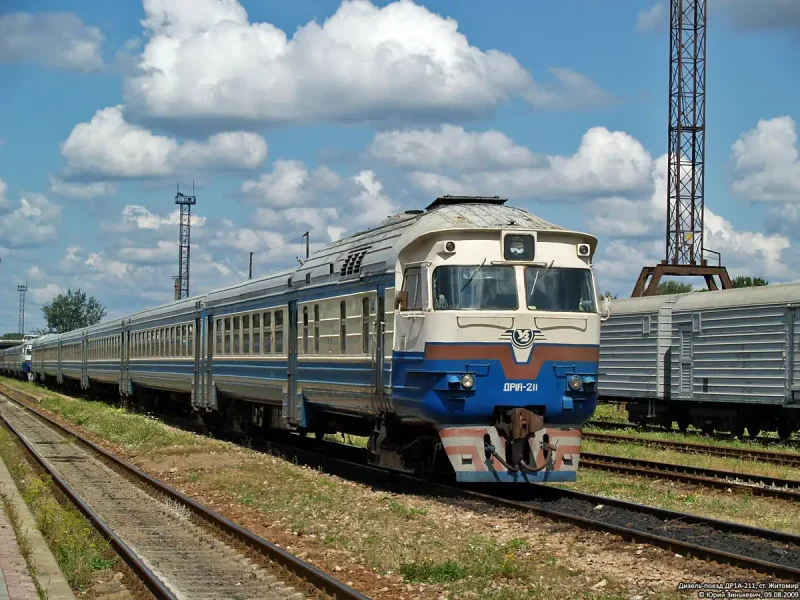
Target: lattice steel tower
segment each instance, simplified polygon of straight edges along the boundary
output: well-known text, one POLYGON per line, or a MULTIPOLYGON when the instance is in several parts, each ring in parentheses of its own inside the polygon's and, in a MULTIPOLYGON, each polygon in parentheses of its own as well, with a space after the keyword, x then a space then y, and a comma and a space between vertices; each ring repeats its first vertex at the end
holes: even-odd
POLYGON ((19 333, 24 336, 25 332, 24 324, 25 316, 25 300, 27 289, 27 283, 24 285, 18 285, 17 288, 20 295, 19 306, 19 333))
POLYGON ((631 296, 653 295, 662 276, 703 276, 709 289, 718 289, 713 276, 719 276, 723 290, 731 287, 730 278, 719 260, 719 254, 704 248, 704 194, 706 75, 706 22, 707 0, 670 0, 670 42, 667 217, 666 224, 666 260, 655 267, 644 267, 631 296), (719 265, 708 265, 704 256, 706 252, 717 255, 719 265))
POLYGON ((190 252, 191 206, 196 205, 196 197, 194 193, 194 183, 192 195, 186 195, 180 192, 178 186, 175 198, 175 204, 180 205, 179 234, 179 259, 178 284, 176 287, 176 299, 185 298, 189 296, 190 252))

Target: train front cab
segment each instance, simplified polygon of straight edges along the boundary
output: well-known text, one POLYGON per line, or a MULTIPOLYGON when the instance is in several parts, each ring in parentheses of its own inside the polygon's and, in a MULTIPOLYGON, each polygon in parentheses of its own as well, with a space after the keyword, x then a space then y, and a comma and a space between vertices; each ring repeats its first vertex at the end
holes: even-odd
POLYGON ((425 236, 400 253, 398 280, 403 284, 397 300, 393 385, 394 406, 398 416, 408 423, 427 423, 434 426, 458 482, 534 482, 575 480, 581 445, 581 427, 595 410, 600 320, 591 262, 596 242, 592 236, 566 231, 507 231, 486 229, 425 236))

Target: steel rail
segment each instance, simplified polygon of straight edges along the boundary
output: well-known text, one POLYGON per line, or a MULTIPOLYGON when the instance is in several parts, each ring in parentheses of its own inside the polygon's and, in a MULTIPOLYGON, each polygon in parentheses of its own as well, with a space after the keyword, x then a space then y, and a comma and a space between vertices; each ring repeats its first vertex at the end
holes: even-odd
POLYGON ((736 448, 717 445, 690 442, 645 438, 620 434, 602 433, 583 431, 582 439, 605 443, 630 443, 686 452, 747 460, 756 460, 769 463, 800 467, 800 454, 748 448, 736 448))
MULTIPOLYGON (((340 581, 252 532, 237 525, 225 517, 201 504, 161 481, 152 477, 126 461, 116 456, 85 437, 14 396, 19 394, 28 402, 36 403, 36 399, 25 393, 0 385, 0 393, 58 430, 74 438, 82 445, 90 449, 126 473, 134 476, 148 486, 191 509, 194 513, 233 537, 258 551, 315 588, 324 592, 336 600, 369 600, 369 598, 340 581)), ((66 483, 49 467, 45 465, 44 460, 6 419, 0 415, 2 419, 50 474, 66 488, 66 483)), ((68 495, 87 510, 92 511, 70 490, 68 495)), ((165 588, 170 595, 162 597, 174 600, 174 596, 165 588)), ((108 534, 114 534, 103 524, 108 534)))
POLYGON ((775 497, 788 500, 800 500, 800 481, 765 476, 674 464, 633 458, 582 452, 580 458, 581 467, 632 475, 671 480, 715 488, 730 488, 760 496, 775 497))
POLYGON ((155 597, 160 600, 177 600, 177 598, 163 582, 151 571, 140 557, 118 537, 114 531, 87 505, 46 460, 11 423, 6 417, 0 414, 0 418, 5 426, 17 437, 20 442, 41 467, 52 479, 67 497, 81 512, 113 547, 115 551, 155 597))
MULTIPOLYGON (((680 529, 695 527, 707 527, 727 535, 742 536, 800 547, 800 535, 689 514, 561 488, 537 484, 518 486, 499 485, 500 494, 510 495, 523 493, 533 495, 535 499, 521 499, 423 480, 394 470, 372 466, 336 457, 334 451, 320 453, 295 447, 271 442, 265 445, 269 450, 278 452, 300 464, 326 469, 342 476, 373 482, 377 479, 395 485, 405 493, 424 493, 449 497, 465 497, 480 500, 492 505, 536 514, 555 521, 570 523, 582 528, 613 533, 625 539, 646 543, 689 555, 800 582, 800 567, 773 562, 638 529, 632 524, 620 525, 589 517, 597 506, 607 506, 655 517, 664 525, 664 533, 670 526, 680 529), (574 514, 542 506, 543 499, 567 499, 585 503, 588 508, 581 514, 574 514)), ((16 401, 38 414, 36 410, 24 403, 16 401)), ((331 441, 322 444, 342 446, 331 441)), ((66 432, 70 429, 54 423, 66 432)), ((50 421, 49 417, 42 415, 44 419, 50 421)), ((91 445, 105 451, 87 440, 91 445)))
MULTIPOLYGON (((632 422, 622 422, 602 420, 593 420, 585 422, 585 426, 608 430, 633 429, 648 431, 670 433, 679 433, 687 437, 700 437, 702 432, 693 430, 682 432, 679 430, 671 428, 667 429, 659 425, 651 424, 647 424, 643 426, 632 422)), ((778 444, 786 445, 800 448, 800 440, 794 437, 784 440, 773 438, 760 436, 755 438, 745 437, 742 439, 752 442, 761 444, 766 446, 778 444)), ((719 432, 715 431, 712 435, 714 438, 722 441, 735 439, 733 435, 729 433, 719 432)))

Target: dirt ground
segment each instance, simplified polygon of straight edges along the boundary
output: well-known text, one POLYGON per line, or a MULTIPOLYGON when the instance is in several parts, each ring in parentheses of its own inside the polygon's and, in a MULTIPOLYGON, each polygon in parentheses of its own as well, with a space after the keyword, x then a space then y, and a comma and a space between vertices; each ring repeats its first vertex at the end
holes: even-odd
POLYGON ((102 414, 104 433, 85 412, 112 410, 99 403, 87 403, 41 390, 24 392, 48 399, 37 407, 47 406, 53 416, 173 487, 368 595, 389 600, 483 598, 506 600, 514 598, 664 598, 697 597, 696 593, 677 592, 680 582, 764 581, 764 577, 748 571, 680 555, 655 547, 628 542, 613 534, 583 530, 571 525, 556 523, 528 513, 488 506, 478 501, 391 494, 242 447, 178 431, 157 422, 146 426, 158 428, 151 444, 122 443, 115 414, 102 414), (159 444, 174 437, 179 443, 159 444))

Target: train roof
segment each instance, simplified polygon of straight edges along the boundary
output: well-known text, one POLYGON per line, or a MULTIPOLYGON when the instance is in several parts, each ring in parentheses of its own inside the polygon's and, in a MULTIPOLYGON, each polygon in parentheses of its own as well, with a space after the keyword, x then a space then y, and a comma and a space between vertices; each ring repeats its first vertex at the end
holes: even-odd
POLYGON ((791 283, 724 290, 702 293, 694 292, 684 295, 674 307, 675 311, 730 307, 735 306, 762 305, 779 305, 800 304, 800 283, 791 283))
POLYGON ((685 294, 675 294, 671 295, 667 295, 647 296, 612 300, 610 306, 611 314, 646 314, 656 312, 664 305, 670 302, 675 302, 685 294))
POLYGON ((699 290, 681 294, 664 295, 612 300, 611 305, 611 314, 641 314, 656 312, 662 306, 670 302, 674 303, 673 310, 675 312, 731 307, 761 305, 783 305, 800 304, 800 282, 789 283, 703 292, 699 290))
MULTIPOLYGON (((394 272, 396 261, 401 250, 415 239, 437 231, 457 229, 464 230, 496 229, 541 231, 580 235, 585 237, 594 252, 597 242, 595 236, 570 230, 542 219, 521 208, 506 206, 507 199, 498 197, 460 196, 444 196, 436 199, 424 209, 408 210, 388 217, 375 227, 355 233, 328 244, 317 250, 300 265, 234 284, 199 295, 141 311, 124 318, 135 324, 167 317, 194 307, 222 305, 234 299, 238 300, 275 295, 285 292, 291 280, 293 286, 312 286, 336 280, 356 280, 365 276, 394 272)), ((91 335, 118 327, 122 319, 114 319, 85 329, 91 335)), ((62 334, 63 341, 81 337, 82 329, 62 334)))

